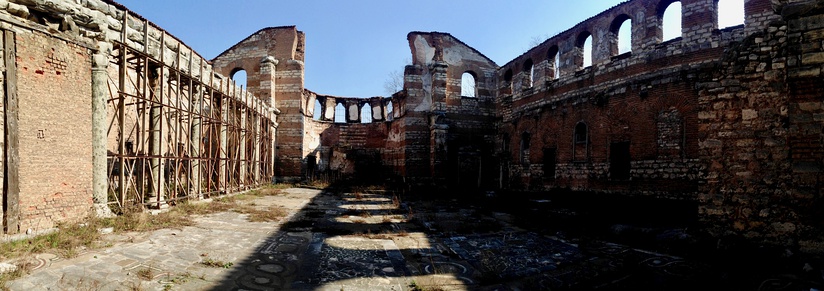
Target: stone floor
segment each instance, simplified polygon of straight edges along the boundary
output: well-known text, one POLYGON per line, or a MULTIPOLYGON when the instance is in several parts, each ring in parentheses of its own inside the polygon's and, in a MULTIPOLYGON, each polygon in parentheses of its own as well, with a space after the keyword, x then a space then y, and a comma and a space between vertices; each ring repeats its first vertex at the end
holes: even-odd
POLYGON ((607 289, 691 290, 709 288, 707 266, 674 257, 593 240, 584 246, 517 228, 511 224, 512 216, 502 213, 487 213, 451 206, 405 202, 392 194, 381 191, 355 191, 340 193, 298 188, 286 189, 283 195, 262 197, 252 202, 257 207, 282 206, 290 210, 289 217, 279 222, 249 222, 243 214, 227 212, 197 217, 195 226, 142 233, 110 234, 105 238, 113 243, 111 247, 82 253, 71 260, 44 253, 35 257, 38 263, 33 273, 8 284, 10 290, 413 290, 516 290, 607 289), (206 266, 202 261, 222 262, 217 266, 206 266))

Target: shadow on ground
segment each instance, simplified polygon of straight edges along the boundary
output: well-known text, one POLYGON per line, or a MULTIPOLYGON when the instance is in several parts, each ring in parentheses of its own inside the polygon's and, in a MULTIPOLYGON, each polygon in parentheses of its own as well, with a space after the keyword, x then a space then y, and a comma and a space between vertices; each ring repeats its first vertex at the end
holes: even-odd
POLYGON ((689 253, 689 248, 698 246, 698 242, 684 231, 692 221, 639 223, 641 216, 628 219, 603 219, 605 215, 617 215, 604 208, 583 210, 560 198, 555 202, 537 197, 522 196, 516 199, 503 195, 475 194, 471 197, 451 197, 442 193, 430 195, 385 190, 373 187, 338 186, 323 190, 296 215, 257 247, 255 253, 235 265, 230 275, 215 290, 579 290, 583 289, 622 290, 690 290, 716 288, 739 290, 800 290, 820 286, 815 281, 796 276, 775 275, 773 271, 733 270, 741 264, 721 263, 717 260, 687 260, 680 257, 627 246, 641 246, 647 249, 689 253))

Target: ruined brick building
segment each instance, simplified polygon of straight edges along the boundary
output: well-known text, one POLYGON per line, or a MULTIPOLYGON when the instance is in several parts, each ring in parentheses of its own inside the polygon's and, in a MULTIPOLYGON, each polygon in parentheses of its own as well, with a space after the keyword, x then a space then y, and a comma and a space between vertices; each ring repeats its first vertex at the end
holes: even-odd
POLYGON ((744 26, 718 29, 718 0, 682 0, 682 37, 662 41, 663 11, 676 0, 632 0, 621 3, 550 38, 501 66, 447 32, 412 32, 407 35, 413 63, 405 68, 403 89, 389 97, 354 98, 318 94, 304 87, 305 35, 294 26, 264 28, 208 61, 167 32, 114 2, 99 0, 0 0, 2 48, 4 135, 2 215, 4 233, 43 230, 61 221, 79 220, 93 208, 104 215, 108 206, 135 202, 161 208, 173 201, 241 191, 272 180, 301 180, 326 176, 400 180, 409 185, 425 185, 466 190, 496 190, 516 196, 518 191, 583 191, 616 197, 638 197, 691 202, 706 232, 715 235, 736 234, 754 241, 794 245, 805 251, 819 250, 824 224, 824 106, 822 70, 824 63, 824 0, 747 0, 744 26), (620 26, 632 25, 631 52, 619 54, 617 45, 620 26), (231 79, 240 69, 248 73, 247 88, 237 87, 231 79), (591 38, 592 54, 585 57, 583 45, 591 38), (475 86, 461 86, 467 75, 475 86), (340 110, 345 120, 334 120, 340 110))

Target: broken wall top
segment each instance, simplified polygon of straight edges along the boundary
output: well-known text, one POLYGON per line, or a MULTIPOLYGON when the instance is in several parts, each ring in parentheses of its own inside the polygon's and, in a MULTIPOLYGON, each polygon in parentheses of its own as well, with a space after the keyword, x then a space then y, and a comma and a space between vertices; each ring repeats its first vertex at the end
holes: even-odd
POLYGON ((249 93, 228 82, 222 82, 229 79, 213 71, 211 63, 181 41, 158 26, 116 2, 109 0, 11 0, 7 2, 0 0, 0 21, 12 24, 12 28, 20 27, 37 31, 79 44, 100 52, 110 54, 114 45, 121 43, 137 51, 143 52, 155 60, 192 77, 220 92, 246 104, 250 108, 256 108, 262 116, 266 116, 274 121, 273 108, 256 100, 258 98, 244 98, 249 93))
POLYGON ((444 62, 449 65, 459 65, 464 61, 469 60, 483 63, 489 66, 497 68, 497 64, 477 50, 466 44, 448 33, 438 32, 420 32, 416 31, 408 33, 407 37, 412 55, 413 65, 421 65, 426 66, 434 62, 444 62))

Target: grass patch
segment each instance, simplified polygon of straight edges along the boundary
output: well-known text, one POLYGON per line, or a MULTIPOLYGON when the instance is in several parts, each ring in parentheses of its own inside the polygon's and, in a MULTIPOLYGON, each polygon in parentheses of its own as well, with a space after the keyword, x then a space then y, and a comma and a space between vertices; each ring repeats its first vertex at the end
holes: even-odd
MULTIPOLYGON (((103 248, 111 245, 102 241, 102 236, 98 230, 102 228, 113 228, 116 233, 136 231, 142 232, 168 228, 180 228, 196 224, 190 216, 230 211, 249 214, 249 221, 257 222, 270 221, 276 221, 286 216, 288 212, 284 207, 274 206, 261 210, 249 205, 244 205, 244 201, 266 196, 282 195, 282 190, 293 186, 290 184, 276 184, 233 196, 219 198, 207 203, 192 203, 185 201, 178 202, 168 211, 153 215, 144 211, 141 205, 136 205, 116 210, 121 215, 111 218, 88 217, 79 224, 64 223, 57 226, 58 230, 54 232, 20 240, 0 243, 0 261, 17 260, 24 263, 18 263, 17 271, 0 274, 0 290, 3 290, 6 283, 28 273, 29 269, 27 261, 20 258, 40 253, 52 253, 65 258, 71 258, 77 255, 81 250, 103 248)), ((226 264, 218 260, 211 263, 219 263, 226 264)), ((138 272, 152 272, 148 269, 144 270, 138 272)))
POLYGON ((205 257, 200 263, 208 267, 219 268, 223 268, 227 269, 234 265, 232 262, 225 262, 220 260, 216 260, 208 257, 205 257))
POLYGON ((278 221, 287 215, 288 211, 284 208, 279 206, 271 206, 263 210, 260 210, 250 205, 239 205, 230 210, 240 213, 249 215, 248 220, 252 222, 257 222, 278 221))
POLYGON ((152 280, 154 276, 154 273, 152 269, 150 268, 143 268, 138 271, 137 270, 137 275, 140 279, 145 280, 152 280))

